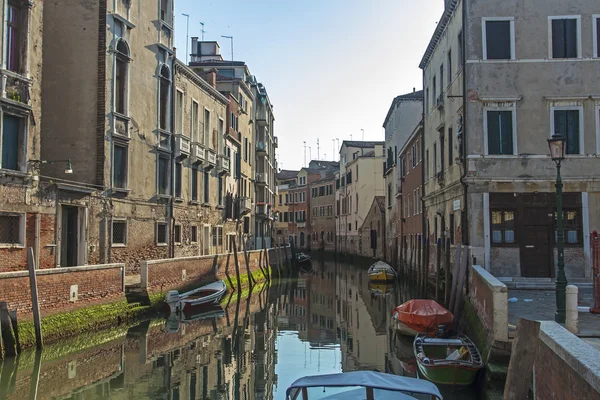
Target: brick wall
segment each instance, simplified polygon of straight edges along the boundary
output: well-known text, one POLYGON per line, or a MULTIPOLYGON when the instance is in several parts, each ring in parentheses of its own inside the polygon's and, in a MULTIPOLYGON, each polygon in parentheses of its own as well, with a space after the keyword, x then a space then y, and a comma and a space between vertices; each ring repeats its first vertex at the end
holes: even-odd
MULTIPOLYGON (((229 262, 228 272, 231 277, 235 277, 235 266, 234 255, 231 253, 216 255, 145 261, 140 262, 142 286, 147 287, 149 291, 164 291, 184 286, 195 281, 208 282, 217 279, 226 279, 227 266, 229 262)), ((260 271, 259 262, 265 265, 261 251, 248 251, 249 259, 249 265, 251 272, 260 271)), ((246 267, 243 251, 238 253, 238 258, 240 265, 240 274, 246 274, 246 267)), ((269 261, 272 266, 276 266, 276 251, 272 248, 269 252, 269 261)))
MULTIPOLYGON (((38 296, 42 315, 57 311, 75 309, 95 302, 111 300, 115 301, 124 299, 123 279, 124 265, 120 264, 112 264, 110 265, 92 266, 41 270, 37 271, 38 296), (78 296, 76 301, 70 302, 70 289, 72 285, 78 285, 78 296)), ((30 314, 32 310, 28 272, 16 272, 0 273, 0 300, 7 302, 9 309, 16 309, 19 314, 30 314)))
POLYGON ((473 306, 477 313, 482 324, 487 332, 490 342, 497 341, 508 342, 508 291, 505 285, 480 266, 475 265, 471 267, 469 291, 469 297, 473 306))
POLYGON ((546 321, 541 323, 540 333, 534 366, 534 391, 535 399, 559 399, 563 400, 594 399, 600 398, 600 372, 598 368, 598 351, 556 323, 546 321))

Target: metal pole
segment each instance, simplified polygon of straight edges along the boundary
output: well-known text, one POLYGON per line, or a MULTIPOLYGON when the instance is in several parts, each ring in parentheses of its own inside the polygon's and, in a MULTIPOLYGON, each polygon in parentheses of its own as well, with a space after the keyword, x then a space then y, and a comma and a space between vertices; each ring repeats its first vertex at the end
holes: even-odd
POLYGON ((182 15, 186 17, 187 19, 186 42, 186 65, 188 64, 189 46, 189 14, 182 13, 182 15))
POLYGON ((557 226, 557 249, 558 253, 557 262, 558 272, 556 282, 556 303, 557 309, 555 317, 555 321, 564 325, 566 317, 566 288, 568 284, 564 268, 564 241, 562 195, 563 185, 560 171, 561 169, 561 164, 558 160, 557 165, 556 192, 557 226))

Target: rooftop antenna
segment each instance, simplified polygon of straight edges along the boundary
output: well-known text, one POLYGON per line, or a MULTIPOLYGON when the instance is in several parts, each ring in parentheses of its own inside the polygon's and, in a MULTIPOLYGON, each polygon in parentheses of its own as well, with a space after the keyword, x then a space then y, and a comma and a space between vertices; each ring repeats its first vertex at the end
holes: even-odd
POLYGON ((306 167, 306 150, 307 146, 306 145, 306 141, 303 141, 304 145, 304 167, 306 167))
POLYGON ((311 148, 312 147, 308 146, 309 154, 309 160, 312 160, 312 154, 311 156, 312 152, 311 154, 311 148))
POLYGON ((352 134, 350 134, 350 139, 352 142, 352 134))
POLYGON ((362 141, 364 141, 364 129, 361 129, 362 135, 362 141))
POLYGON ((332 161, 335 161, 335 139, 332 139, 332 161))
MULTIPOLYGON (((339 138, 334 139, 336 140, 336 147, 339 149, 340 149, 339 144, 339 138)), ((340 159, 339 150, 338 152, 338 162, 340 159)))
POLYGON ((204 35, 206 31, 204 29, 205 24, 202 22, 200 22, 201 27, 202 41, 204 41, 204 35))
POLYGON ((317 137, 317 160, 320 160, 320 151, 319 140, 317 137))
POLYGON ((187 18, 186 43, 186 65, 188 64, 189 46, 189 21, 190 15, 185 13, 183 13, 181 14, 187 18))

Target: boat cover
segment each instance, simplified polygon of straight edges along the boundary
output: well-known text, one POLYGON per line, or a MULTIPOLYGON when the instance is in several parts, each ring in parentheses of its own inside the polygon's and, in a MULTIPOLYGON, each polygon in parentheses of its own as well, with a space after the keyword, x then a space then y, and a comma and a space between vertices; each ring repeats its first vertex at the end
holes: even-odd
POLYGON ((392 314, 401 322, 410 328, 423 333, 432 333, 436 331, 439 325, 451 326, 453 322, 453 314, 433 300, 412 299, 395 308, 392 314))
POLYGON ((425 394, 435 396, 441 400, 442 396, 437 387, 429 381, 406 377, 388 374, 372 371, 356 371, 352 372, 323 375, 303 377, 295 381, 286 391, 286 397, 291 395, 292 390, 305 387, 347 387, 358 386, 400 392, 408 392, 425 394))
POLYGON ((385 271, 395 275, 396 273, 390 265, 386 263, 381 261, 378 261, 372 265, 371 266, 368 271, 369 274, 372 273, 376 272, 385 271))

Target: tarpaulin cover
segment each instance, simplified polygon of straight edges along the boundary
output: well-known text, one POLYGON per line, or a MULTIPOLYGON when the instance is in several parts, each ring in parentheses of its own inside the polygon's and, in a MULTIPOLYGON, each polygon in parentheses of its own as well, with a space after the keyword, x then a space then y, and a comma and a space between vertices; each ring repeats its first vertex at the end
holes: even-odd
POLYGON ((401 322, 413 329, 419 332, 426 333, 432 333, 436 331, 439 325, 451 326, 453 322, 453 314, 433 300, 414 299, 406 302, 395 308, 392 314, 401 322))

